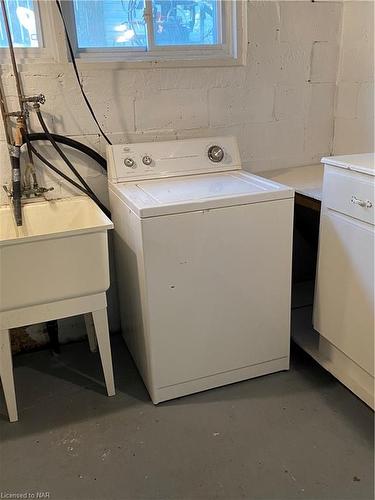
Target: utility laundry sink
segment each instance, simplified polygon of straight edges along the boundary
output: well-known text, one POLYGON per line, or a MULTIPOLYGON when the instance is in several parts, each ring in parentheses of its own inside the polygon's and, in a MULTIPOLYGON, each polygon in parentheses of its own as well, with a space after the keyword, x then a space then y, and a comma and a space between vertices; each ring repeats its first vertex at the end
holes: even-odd
POLYGON ((0 311, 5 311, 101 293, 109 288, 109 273, 107 231, 113 228, 113 224, 89 197, 79 196, 68 199, 30 203, 23 206, 23 226, 16 227, 11 206, 0 207, 0 311))

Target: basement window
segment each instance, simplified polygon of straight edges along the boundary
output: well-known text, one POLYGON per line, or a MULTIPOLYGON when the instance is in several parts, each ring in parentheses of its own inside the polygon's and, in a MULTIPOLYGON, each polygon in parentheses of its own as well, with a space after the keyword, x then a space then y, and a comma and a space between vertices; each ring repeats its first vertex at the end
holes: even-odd
MULTIPOLYGON (((32 0, 7 0, 5 2, 14 48, 36 48, 42 45, 39 13, 37 3, 32 0)), ((0 25, 0 47, 4 48, 8 47, 8 42, 3 15, 1 12, 0 25)))
POLYGON ((241 55, 243 32, 242 20, 247 16, 242 16, 243 2, 235 2, 223 0, 73 0, 62 2, 64 14, 77 56, 82 59, 132 62, 165 63, 176 61, 184 62, 215 60, 238 61, 241 55))
MULTIPOLYGON (((57 53, 56 36, 56 29, 53 23, 55 4, 51 1, 23 0, 5 0, 5 4, 14 48, 18 64, 27 63, 34 63, 36 60, 44 62, 55 62, 57 53)), ((0 10, 0 64, 9 64, 10 60, 8 46, 8 40, 1 8, 0 10)))

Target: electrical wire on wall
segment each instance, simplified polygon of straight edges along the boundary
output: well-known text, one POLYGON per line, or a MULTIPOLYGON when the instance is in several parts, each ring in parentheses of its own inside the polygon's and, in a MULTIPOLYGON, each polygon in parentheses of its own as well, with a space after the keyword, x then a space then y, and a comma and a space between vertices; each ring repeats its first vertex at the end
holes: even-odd
POLYGON ((56 4, 61 18, 63 23, 66 38, 69 52, 74 71, 78 82, 81 93, 90 113, 98 128, 100 132, 108 144, 110 145, 112 144, 108 137, 103 130, 99 123, 91 104, 88 99, 83 87, 79 73, 72 44, 70 38, 66 23, 61 6, 59 0, 56 0, 56 4))

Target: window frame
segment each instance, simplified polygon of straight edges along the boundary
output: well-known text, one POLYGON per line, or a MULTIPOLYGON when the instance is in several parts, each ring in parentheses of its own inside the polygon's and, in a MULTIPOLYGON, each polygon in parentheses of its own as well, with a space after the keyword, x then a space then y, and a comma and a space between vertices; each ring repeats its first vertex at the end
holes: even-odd
MULTIPOLYGON (((63 0, 61 3, 67 24, 73 34, 71 41, 75 50, 75 55, 82 69, 107 70, 162 68, 241 66, 246 65, 247 47, 247 3, 242 0, 223 0, 224 5, 230 5, 233 13, 230 19, 226 18, 226 31, 230 33, 229 42, 229 51, 217 50, 217 46, 204 46, 204 50, 199 46, 194 46, 194 50, 186 50, 186 46, 167 47, 163 47, 157 52, 147 52, 143 50, 133 50, 133 56, 129 58, 129 51, 109 48, 98 52, 95 48, 93 52, 78 53, 75 28, 71 30, 72 19, 68 8, 74 8, 71 0, 63 0)), ((14 48, 20 69, 42 67, 46 64, 64 64, 70 61, 63 24, 54 1, 46 0, 37 0, 39 16, 38 26, 41 31, 42 46, 31 48, 14 48)), ((10 65, 9 51, 7 47, 0 48, 0 65, 10 65)))
MULTIPOLYGON (((19 65, 25 65, 37 62, 42 64, 45 63, 51 63, 62 62, 63 59, 67 60, 65 46, 64 35, 62 27, 58 21, 57 14, 53 8, 53 2, 34 0, 36 8, 36 22, 40 45, 39 47, 14 47, 14 51, 19 65)), ((8 47, 0 47, 0 64, 5 65, 11 63, 8 47)))
MULTIPOLYGON (((221 15, 221 21, 224 25, 222 31, 222 40, 220 44, 212 45, 178 45, 174 46, 154 45, 153 40, 153 23, 151 17, 151 0, 145 0, 146 4, 145 15, 149 19, 147 33, 149 49, 136 47, 130 48, 122 47, 112 48, 92 48, 82 49, 78 47, 76 32, 73 0, 63 0, 62 5, 64 15, 75 55, 80 64, 85 63, 112 63, 112 67, 170 67, 203 66, 223 66, 244 65, 246 61, 246 2, 239 0, 222 0, 221 5, 223 11, 221 15)), ((104 65, 108 70, 108 64, 104 65)))

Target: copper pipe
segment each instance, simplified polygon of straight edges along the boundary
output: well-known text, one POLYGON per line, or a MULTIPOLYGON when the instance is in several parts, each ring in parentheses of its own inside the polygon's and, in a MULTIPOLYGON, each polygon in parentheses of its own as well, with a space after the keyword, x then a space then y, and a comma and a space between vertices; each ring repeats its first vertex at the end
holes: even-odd
MULTIPOLYGON (((5 0, 1 0, 1 5, 3 16, 5 26, 9 49, 13 71, 15 79, 17 92, 21 114, 23 128, 27 134, 28 133, 28 129, 25 117, 24 110, 25 105, 21 79, 18 70, 15 55, 12 37, 9 22, 8 14, 6 8, 5 0)), ((31 150, 28 144, 27 149, 30 163, 33 165, 33 159, 31 150)), ((33 171, 34 183, 37 184, 34 167, 33 166, 33 171)))
MULTIPOLYGON (((15 58, 14 50, 8 18, 6 9, 5 0, 1 0, 1 5, 7 36, 13 71, 15 78, 20 109, 20 115, 17 119, 17 130, 16 130, 13 142, 8 142, 9 153, 12 171, 12 201, 15 219, 17 226, 22 226, 21 194, 22 194, 20 167, 20 151, 22 143, 22 130, 24 127, 24 119, 23 115, 24 107, 23 105, 21 83, 15 58)), ((2 98, 1 112, 5 111, 5 102, 2 98)))
POLYGON ((1 5, 3 16, 7 37, 12 66, 15 79, 20 108, 21 111, 23 111, 23 105, 24 107, 23 98, 22 86, 16 62, 13 43, 10 28, 8 16, 6 8, 5 0, 1 0, 1 5))

